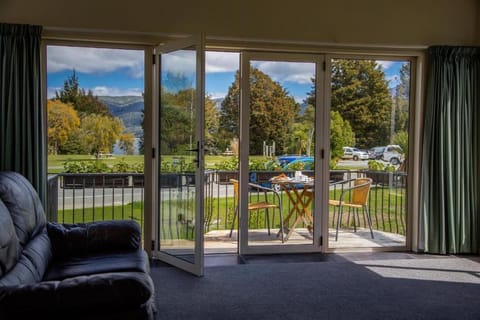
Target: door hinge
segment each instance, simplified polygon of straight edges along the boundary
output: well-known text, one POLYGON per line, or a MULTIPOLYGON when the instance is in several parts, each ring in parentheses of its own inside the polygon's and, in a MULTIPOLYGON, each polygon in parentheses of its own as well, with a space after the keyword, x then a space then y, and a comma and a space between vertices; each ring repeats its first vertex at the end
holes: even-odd
POLYGON ((155 249, 155 243, 156 245, 155 240, 152 240, 151 243, 151 250, 154 251, 155 249))
POLYGON ((152 57, 152 64, 155 65, 156 63, 156 57, 155 53, 152 57))
POLYGON ((320 236, 319 239, 319 245, 322 246, 323 246, 323 236, 320 236))
POLYGON ((325 60, 322 64, 323 71, 326 71, 326 63, 325 60))
POLYGON ((321 159, 324 159, 325 157, 325 153, 324 149, 321 149, 321 159))
POLYGON ((152 148, 152 158, 155 158, 156 156, 156 152, 155 148, 152 148))

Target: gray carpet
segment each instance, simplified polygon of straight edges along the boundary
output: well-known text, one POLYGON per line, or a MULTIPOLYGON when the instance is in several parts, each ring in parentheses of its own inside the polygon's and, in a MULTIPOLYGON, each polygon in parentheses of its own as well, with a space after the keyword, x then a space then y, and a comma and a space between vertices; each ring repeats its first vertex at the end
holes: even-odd
POLYGON ((248 258, 239 264, 206 267, 204 277, 198 278, 169 266, 154 264, 152 274, 156 287, 158 311, 157 319, 362 319, 480 319, 480 265, 478 257, 464 258, 427 257, 428 259, 386 255, 370 255, 363 257, 357 254, 356 261, 342 255, 329 255, 329 259, 313 259, 314 261, 286 262, 267 259, 260 263, 249 263, 248 258))

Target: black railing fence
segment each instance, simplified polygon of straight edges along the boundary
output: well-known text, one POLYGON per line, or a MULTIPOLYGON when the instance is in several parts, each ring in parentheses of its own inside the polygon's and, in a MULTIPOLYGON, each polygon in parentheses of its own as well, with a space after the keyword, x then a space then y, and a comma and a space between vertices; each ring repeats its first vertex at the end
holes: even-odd
MULTIPOLYGON (((118 219, 134 219, 143 226, 144 216, 144 174, 133 173, 105 174, 73 174, 61 173, 49 177, 48 187, 47 214, 49 220, 64 223, 80 223, 92 221, 118 219)), ((374 229, 399 234, 405 234, 406 208, 406 173, 400 172, 330 171, 330 182, 334 182, 368 176, 373 180, 368 203, 374 229)), ((163 174, 160 178, 160 195, 161 224, 169 230, 170 237, 179 234, 178 225, 194 226, 194 213, 192 209, 195 197, 195 176, 190 173, 180 174, 163 174)), ((204 196, 204 231, 219 230, 227 230, 231 229, 236 204, 231 178, 238 178, 238 173, 230 171, 209 171, 205 173, 204 196)), ((278 186, 272 185, 270 179, 281 172, 251 171, 249 181, 278 190, 278 186)), ((266 228, 265 214, 249 213, 249 228, 266 228)), ((349 184, 338 184, 332 183, 329 187, 330 198, 338 198, 343 188, 349 188, 349 184)), ((280 191, 285 217, 292 207, 284 192, 280 191)), ((270 218, 270 225, 277 228, 280 224, 279 215, 272 212, 270 218)), ((349 214, 344 214, 343 226, 350 227, 349 214)), ((333 208, 330 208, 329 225, 333 227, 333 208)), ((363 228, 367 226, 365 217, 358 221, 363 228)), ((249 195, 252 199, 260 196, 252 191, 249 195)), ((304 174, 313 176, 313 172, 304 171, 304 174)), ((270 201, 277 201, 272 193, 270 201)), ((292 177, 295 172, 287 172, 292 177)))

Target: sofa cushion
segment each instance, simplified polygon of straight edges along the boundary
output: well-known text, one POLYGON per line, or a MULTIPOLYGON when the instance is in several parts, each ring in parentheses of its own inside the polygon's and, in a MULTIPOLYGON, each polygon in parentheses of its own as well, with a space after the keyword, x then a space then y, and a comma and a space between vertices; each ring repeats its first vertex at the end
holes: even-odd
POLYGON ((41 281, 52 258, 50 242, 45 228, 41 233, 37 235, 24 247, 18 260, 11 270, 2 277, 0 277, 0 286, 16 286, 24 284, 29 284, 41 281))
POLYGON ((23 247, 33 237, 41 232, 46 227, 46 219, 42 205, 36 191, 27 179, 17 172, 0 172, 0 198, 3 202, 9 211, 13 222, 18 239, 23 247))
POLYGON ((18 260, 20 255, 20 246, 10 214, 8 210, 0 198, 0 277, 7 273, 15 264, 18 260))
POLYGON ((149 260, 144 250, 136 250, 135 251, 104 254, 97 254, 89 256, 79 257, 73 257, 62 260, 57 260, 53 262, 45 275, 43 279, 44 281, 61 280, 82 275, 89 275, 112 272, 149 272, 149 260))
POLYGON ((48 223, 47 227, 49 236, 52 242, 53 253, 55 259, 60 259, 73 256, 86 256, 98 253, 107 252, 111 252, 127 250, 127 251, 139 249, 141 246, 141 233, 140 226, 134 220, 117 220, 115 221, 101 221, 88 223, 68 224, 48 223))

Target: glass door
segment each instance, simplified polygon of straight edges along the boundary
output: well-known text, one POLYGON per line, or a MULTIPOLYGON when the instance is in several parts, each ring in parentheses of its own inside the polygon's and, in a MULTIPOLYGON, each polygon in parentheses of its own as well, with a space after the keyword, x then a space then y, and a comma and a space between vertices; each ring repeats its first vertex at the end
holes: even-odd
POLYGON ((203 38, 193 37, 159 46, 156 50, 156 94, 158 109, 158 136, 157 147, 159 151, 156 157, 157 168, 158 212, 156 219, 156 256, 161 260, 197 275, 203 275, 203 239, 204 149, 204 59, 203 38))
POLYGON ((323 69, 324 56, 314 55, 266 53, 244 52, 242 56, 240 124, 240 180, 239 184, 240 250, 241 254, 254 253, 312 252, 321 251, 322 239, 322 208, 326 206, 328 182, 323 183, 329 166, 325 152, 328 148, 327 130, 325 123, 327 118, 324 106, 323 69))

